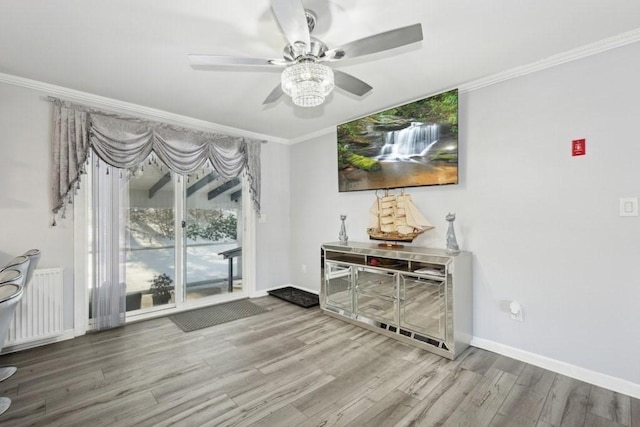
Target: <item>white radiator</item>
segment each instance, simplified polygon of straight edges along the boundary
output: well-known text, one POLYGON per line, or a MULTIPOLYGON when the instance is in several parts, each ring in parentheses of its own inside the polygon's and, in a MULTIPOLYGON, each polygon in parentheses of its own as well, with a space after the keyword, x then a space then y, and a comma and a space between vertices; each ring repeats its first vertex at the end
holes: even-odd
POLYGON ((32 342, 58 336, 63 333, 63 268, 47 268, 45 269, 36 269, 30 282, 24 290, 23 297, 16 309, 4 347, 32 342))

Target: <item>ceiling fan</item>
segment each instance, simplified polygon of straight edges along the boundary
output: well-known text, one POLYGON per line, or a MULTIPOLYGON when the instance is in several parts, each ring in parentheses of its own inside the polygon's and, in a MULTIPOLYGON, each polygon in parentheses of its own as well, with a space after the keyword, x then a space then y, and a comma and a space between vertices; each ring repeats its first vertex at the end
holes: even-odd
POLYGON ((280 84, 268 95, 262 105, 277 101, 284 94, 291 96, 293 103, 305 107, 312 107, 322 104, 325 98, 336 86, 357 96, 363 96, 373 88, 363 81, 347 73, 327 67, 324 63, 330 63, 380 52, 418 42, 423 39, 421 23, 416 24, 380 33, 350 42, 336 48, 331 49, 322 41, 309 35, 315 27, 317 18, 314 12, 305 10, 301 0, 271 0, 273 12, 288 42, 284 49, 283 59, 268 59, 213 55, 191 54, 188 57, 192 66, 271 66, 284 67, 280 84))

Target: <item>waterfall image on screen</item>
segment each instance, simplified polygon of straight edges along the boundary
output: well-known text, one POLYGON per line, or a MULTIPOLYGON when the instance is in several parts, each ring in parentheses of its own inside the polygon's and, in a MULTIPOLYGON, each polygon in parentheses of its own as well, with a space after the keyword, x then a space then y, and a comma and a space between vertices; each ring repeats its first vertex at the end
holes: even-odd
POLYGON ((458 93, 457 89, 367 116, 363 118, 339 125, 337 131, 339 191, 351 191, 437 185, 458 184, 458 93))

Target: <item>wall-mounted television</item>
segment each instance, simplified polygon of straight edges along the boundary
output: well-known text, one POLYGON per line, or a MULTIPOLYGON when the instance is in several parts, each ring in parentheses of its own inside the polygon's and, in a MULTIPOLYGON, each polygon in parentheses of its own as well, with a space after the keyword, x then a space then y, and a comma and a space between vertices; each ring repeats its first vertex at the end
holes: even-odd
POLYGON ((338 125, 337 136, 339 186, 339 192, 453 184, 458 184, 458 89, 446 92, 338 125))

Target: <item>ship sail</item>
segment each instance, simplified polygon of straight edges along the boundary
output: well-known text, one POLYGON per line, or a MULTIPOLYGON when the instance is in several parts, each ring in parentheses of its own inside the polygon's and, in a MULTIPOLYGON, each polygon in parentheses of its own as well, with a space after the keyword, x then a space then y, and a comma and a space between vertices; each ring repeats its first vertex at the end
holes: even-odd
POLYGON ((410 195, 403 192, 399 195, 390 195, 387 191, 383 197, 376 196, 376 200, 369 211, 370 215, 370 224, 368 229, 368 233, 371 239, 390 241, 398 241, 411 242, 418 235, 434 227, 415 206, 410 195))

